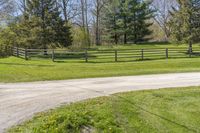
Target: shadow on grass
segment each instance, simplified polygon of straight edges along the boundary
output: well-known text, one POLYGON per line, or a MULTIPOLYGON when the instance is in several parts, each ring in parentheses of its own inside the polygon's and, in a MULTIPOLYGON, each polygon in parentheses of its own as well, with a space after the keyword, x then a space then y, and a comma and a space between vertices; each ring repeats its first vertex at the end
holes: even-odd
POLYGON ((8 65, 19 66, 30 66, 43 67, 52 67, 56 65, 40 65, 28 64, 14 63, 0 63, 0 64, 4 65, 8 65))
POLYGON ((151 46, 160 45, 168 45, 172 43, 164 41, 162 42, 141 42, 136 44, 139 45, 153 45, 151 46))
POLYGON ((83 61, 79 60, 81 61, 76 60, 78 61, 72 60, 55 60, 54 63, 60 63, 58 64, 64 63, 62 64, 67 63, 85 63, 85 61, 83 61))
MULTIPOLYGON (((193 129, 183 124, 181 124, 175 121, 169 119, 163 116, 150 111, 145 109, 140 106, 137 106, 135 103, 128 99, 118 95, 112 95, 112 96, 123 100, 127 103, 128 103, 136 108, 137 108, 152 115, 164 120, 172 124, 176 125, 185 129, 191 132, 195 132, 195 133, 199 131, 197 130, 193 129)), ((104 95, 105 95, 105 93, 101 91, 93 90, 83 87, 79 87, 79 88, 87 90, 93 92, 98 93, 104 95)))
MULTIPOLYGON (((88 62, 86 63, 93 64, 102 64, 107 63, 105 64, 114 63, 134 63, 141 62, 156 61, 164 60, 173 59, 181 59, 188 58, 190 57, 186 57, 182 56, 184 57, 179 56, 181 57, 173 57, 165 58, 167 57, 159 58, 153 58, 155 59, 151 58, 139 59, 134 59, 130 60, 132 59, 128 60, 118 60, 117 62, 115 61, 102 61, 88 60, 88 62)), ((194 58, 196 57, 192 57, 190 58, 194 58)))
POLYGON ((169 119, 165 117, 158 114, 154 113, 139 106, 138 106, 130 100, 118 95, 112 95, 123 100, 133 106, 139 109, 152 115, 164 120, 169 122, 170 123, 174 124, 180 127, 187 129, 189 131, 194 132, 198 132, 198 131, 187 126, 179 123, 175 121, 169 119))

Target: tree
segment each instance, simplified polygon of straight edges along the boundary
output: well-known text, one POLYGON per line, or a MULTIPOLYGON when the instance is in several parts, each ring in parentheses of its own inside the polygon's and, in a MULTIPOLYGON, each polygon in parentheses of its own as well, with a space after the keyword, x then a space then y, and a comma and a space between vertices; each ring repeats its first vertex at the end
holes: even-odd
POLYGON ((81 10, 81 28, 82 28, 85 35, 85 39, 87 44, 90 46, 91 42, 90 41, 90 34, 88 20, 88 0, 80 0, 81 10))
POLYGON ((64 21, 60 16, 60 12, 59 12, 57 4, 55 0, 27 0, 26 7, 26 11, 25 13, 28 18, 24 21, 24 27, 22 26, 25 29, 30 29, 30 31, 34 34, 29 33, 30 37, 29 35, 28 37, 33 39, 32 44, 34 41, 35 45, 40 44, 42 48, 47 49, 48 46, 52 46, 56 47, 57 46, 61 46, 65 47, 71 45, 72 41, 72 39, 69 24, 64 21))
POLYGON ((115 44, 118 44, 120 36, 120 27, 118 23, 119 16, 118 15, 118 9, 119 5, 118 0, 111 0, 107 3, 109 4, 106 4, 103 16, 103 18, 104 21, 101 22, 105 25, 105 29, 107 40, 108 40, 112 39, 115 44))
POLYGON ((149 28, 152 24, 153 23, 148 21, 153 17, 153 15, 154 11, 149 8, 149 7, 151 3, 149 2, 144 2, 136 0, 130 0, 128 4, 129 12, 130 10, 130 15, 128 17, 128 29, 129 37, 128 35, 129 40, 134 42, 136 45, 136 43, 148 40, 148 38, 145 38, 146 36, 151 34, 152 33, 149 29, 149 28))
POLYGON ((62 10, 63 15, 64 19, 66 22, 73 21, 73 19, 79 15, 80 14, 80 10, 78 9, 78 5, 76 1, 72 0, 59 0, 59 4, 62 10))
POLYGON ((0 43, 1 47, 3 45, 9 46, 13 46, 13 45, 15 42, 17 38, 16 34, 8 27, 4 28, 0 28, 0 43))
POLYGON ((174 7, 174 9, 172 13, 171 12, 172 16, 170 23, 169 23, 172 27, 172 38, 176 40, 177 42, 188 43, 189 45, 189 50, 192 50, 192 44, 200 41, 200 18, 199 20, 200 14, 200 1, 198 0, 178 0, 179 7, 177 8, 174 7))
POLYGON ((14 11, 15 13, 16 6, 13 0, 0 0, 0 21, 5 21, 9 19, 9 17, 13 16, 14 11))
POLYGON ((127 36, 128 32, 127 34, 128 30, 128 23, 127 21, 129 13, 128 8, 128 4, 129 0, 119 0, 119 7, 117 15, 119 19, 118 22, 120 23, 119 26, 120 24, 120 29, 123 35, 124 39, 124 44, 127 44, 127 36))
POLYGON ((154 19, 155 21, 160 27, 164 33, 165 35, 165 40, 168 40, 170 36, 170 30, 171 28, 169 24, 168 26, 168 23, 170 19, 171 15, 170 16, 170 11, 172 11, 172 7, 175 6, 173 7, 177 6, 177 1, 175 0, 153 0, 152 5, 153 9, 156 11, 155 14, 154 19))
MULTIPOLYGON (((113 31, 117 32, 116 36, 114 37, 117 37, 117 34, 123 35, 124 44, 126 44, 128 41, 136 43, 147 40, 149 39, 145 37, 151 34, 151 32, 148 27, 152 25, 152 22, 149 22, 149 21, 153 16, 154 11, 150 9, 150 2, 146 2, 141 0, 119 0, 119 3, 117 9, 114 9, 116 13, 115 13, 113 21, 115 22, 113 27, 113 31)), ((108 15, 108 20, 110 16, 111 15, 108 15)))
POLYGON ((100 45, 101 44, 100 37, 100 19, 102 10, 106 2, 105 0, 95 0, 95 6, 94 4, 95 7, 93 13, 95 17, 95 24, 96 22, 95 30, 95 34, 96 40, 95 38, 96 45, 100 45))

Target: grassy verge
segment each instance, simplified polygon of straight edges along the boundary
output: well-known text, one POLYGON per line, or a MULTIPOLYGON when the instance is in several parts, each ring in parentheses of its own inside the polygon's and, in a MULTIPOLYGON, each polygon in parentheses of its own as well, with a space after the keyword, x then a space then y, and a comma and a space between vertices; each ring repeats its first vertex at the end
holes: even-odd
POLYGON ((137 75, 148 74, 168 73, 177 72, 193 72, 200 71, 200 58, 192 58, 172 59, 164 60, 142 61, 135 62, 103 63, 88 63, 68 61, 64 62, 57 62, 53 63, 52 61, 48 60, 41 60, 27 61, 13 57, 9 57, 11 58, 0 59, 0 82, 17 82, 30 81, 53 80, 73 79, 76 78, 85 78, 100 77, 119 76, 137 75))
POLYGON ((50 132, 54 133, 67 132, 71 133, 80 132, 85 130, 89 130, 93 132, 103 132, 107 133, 126 132, 130 133, 139 132, 147 133, 152 132, 156 133, 169 132, 177 133, 200 132, 200 87, 191 87, 189 88, 163 89, 159 90, 141 91, 125 93, 116 94, 109 97, 103 97, 95 99, 72 104, 67 106, 63 106, 54 110, 49 111, 45 113, 41 113, 36 116, 31 120, 19 126, 13 128, 8 131, 11 132, 17 132, 21 133, 26 132, 32 133, 33 132, 50 132))

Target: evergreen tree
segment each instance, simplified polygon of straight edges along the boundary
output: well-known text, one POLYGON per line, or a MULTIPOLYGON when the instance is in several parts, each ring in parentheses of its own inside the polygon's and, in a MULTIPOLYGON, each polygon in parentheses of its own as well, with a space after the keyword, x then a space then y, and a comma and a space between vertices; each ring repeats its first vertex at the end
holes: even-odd
POLYGON ((172 17, 169 23, 170 24, 172 28, 171 37, 178 42, 184 43, 188 43, 189 45, 189 49, 192 50, 192 44, 200 41, 200 0, 178 0, 179 6, 178 8, 174 8, 174 11, 170 14, 172 14, 172 17))
POLYGON ((42 41, 41 38, 42 29, 40 28, 39 28, 41 24, 41 21, 35 17, 30 20, 26 20, 26 21, 23 20, 18 23, 10 25, 11 30, 15 33, 17 38, 15 44, 13 44, 20 47, 31 48, 41 48, 42 41))
POLYGON ((106 27, 104 28, 106 28, 105 32, 108 34, 104 35, 108 37, 107 39, 109 40, 112 39, 116 45, 117 44, 118 44, 120 36, 120 34, 119 27, 120 29, 118 22, 118 9, 119 5, 118 4, 118 0, 111 0, 106 7, 107 10, 105 10, 103 20, 104 20, 103 24, 104 23, 106 27))
POLYGON ((118 18, 118 21, 117 19, 120 29, 119 31, 122 31, 119 33, 123 34, 124 44, 127 44, 127 37, 128 27, 129 29, 128 24, 128 18, 130 14, 130 11, 128 9, 128 4, 129 0, 119 0, 119 5, 117 14, 118 18))
POLYGON ((60 13, 58 9, 57 4, 55 0, 27 0, 27 5, 25 15, 26 13, 26 18, 24 23, 28 23, 23 26, 27 26, 28 29, 30 29, 30 35, 29 39, 30 37, 36 46, 40 45, 41 48, 47 49, 48 47, 49 46, 54 47, 61 46, 65 47, 71 45, 72 41, 71 33, 70 31, 70 27, 67 22, 66 22, 61 18, 60 13))
MULTIPOLYGON (((119 36, 123 36, 124 43, 125 45, 128 41, 131 42, 137 43, 139 42, 148 40, 149 39, 145 37, 153 33, 149 30, 149 26, 153 25, 149 21, 153 16, 154 11, 150 9, 150 2, 145 2, 141 0, 118 0, 118 4, 119 3, 115 9, 109 14, 107 14, 107 19, 111 25, 111 26, 107 28, 114 32, 109 32, 111 33, 115 33, 115 38, 119 38, 119 36)), ((114 7, 110 6, 112 10, 112 8, 114 7)))
POLYGON ((149 2, 144 2, 140 0, 129 0, 128 5, 129 12, 130 12, 128 16, 128 39, 136 44, 138 42, 140 42, 148 40, 148 38, 144 38, 147 36, 151 34, 153 32, 149 30, 149 25, 150 27, 153 23, 148 21, 153 17, 153 15, 154 11, 149 8, 151 7, 149 7, 151 3, 149 2))

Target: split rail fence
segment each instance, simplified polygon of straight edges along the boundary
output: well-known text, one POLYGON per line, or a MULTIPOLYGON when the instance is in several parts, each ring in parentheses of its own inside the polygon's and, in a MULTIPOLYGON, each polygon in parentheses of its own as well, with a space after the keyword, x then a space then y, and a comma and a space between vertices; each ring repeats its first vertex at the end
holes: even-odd
POLYGON ((86 62, 118 62, 129 61, 146 60, 163 59, 174 58, 178 58, 195 57, 200 56, 200 49, 197 49, 189 50, 186 48, 168 48, 140 49, 130 49, 110 50, 98 50, 86 49, 82 51, 78 52, 71 52, 67 50, 49 49, 27 49, 15 47, 13 47, 13 55, 24 59, 27 60, 34 58, 39 59, 47 59, 49 58, 53 60, 51 61, 68 60, 82 60, 86 62))

